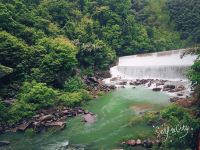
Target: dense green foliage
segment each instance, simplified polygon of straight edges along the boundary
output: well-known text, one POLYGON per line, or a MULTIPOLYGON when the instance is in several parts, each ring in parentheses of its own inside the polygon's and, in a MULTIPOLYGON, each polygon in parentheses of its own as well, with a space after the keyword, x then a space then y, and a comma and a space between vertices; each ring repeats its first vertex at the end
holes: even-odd
POLYGON ((133 3, 132 7, 134 11, 137 20, 145 26, 151 45, 151 50, 158 51, 173 49, 176 49, 186 45, 185 41, 181 41, 180 38, 180 34, 174 30, 174 24, 172 20, 170 20, 169 12, 166 4, 167 0, 147 0, 149 1, 143 0, 134 0, 133 3))
POLYGON ((85 89, 86 87, 85 82, 84 84, 80 77, 73 77, 75 78, 70 78, 65 82, 63 90, 66 92, 75 92, 80 90, 81 89, 85 89))
POLYGON ((173 19, 175 23, 176 27, 177 30, 181 32, 181 38, 189 40, 189 42, 194 43, 200 43, 200 1, 198 0, 191 0, 193 1, 185 0, 168 0, 167 2, 167 6, 169 10, 171 19, 173 19))
POLYGON ((166 124, 171 128, 176 128, 180 129, 176 132, 174 133, 169 133, 169 136, 162 146, 166 148, 170 148, 185 149, 190 148, 194 149, 196 144, 195 139, 196 138, 194 133, 199 129, 200 125, 199 127, 200 120, 197 119, 193 116, 186 110, 184 110, 184 108, 174 105, 171 106, 165 109, 161 112, 161 115, 163 119, 167 120, 167 122, 166 124), (188 128, 188 130, 186 130, 187 126, 188 128), (181 129, 184 128, 186 128, 185 129, 181 129))
POLYGON ((6 67, 0 64, 0 78, 4 76, 13 72, 13 69, 12 68, 6 67))
POLYGON ((193 49, 192 50, 191 48, 190 53, 198 55, 197 59, 188 72, 188 76, 192 82, 193 85, 198 87, 200 84, 200 59, 199 61, 200 55, 200 48, 198 47, 193 49))
POLYGON ((86 90, 80 89, 71 93, 59 91, 49 87, 44 83, 38 83, 35 81, 31 81, 33 82, 25 82, 22 87, 20 93, 21 94, 18 94, 17 100, 11 105, 9 110, 1 101, 0 105, 1 111, 0 109, 1 115, 0 120, 2 124, 11 124, 16 123, 21 120, 25 118, 30 117, 35 114, 38 110, 61 105, 64 106, 74 106, 78 105, 84 101, 92 99, 91 98, 89 94, 86 90))

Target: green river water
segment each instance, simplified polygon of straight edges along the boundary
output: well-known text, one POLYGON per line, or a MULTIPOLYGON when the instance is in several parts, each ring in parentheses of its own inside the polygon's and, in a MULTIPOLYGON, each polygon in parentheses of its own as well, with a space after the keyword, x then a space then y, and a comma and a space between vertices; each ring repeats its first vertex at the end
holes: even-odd
POLYGON ((61 145, 67 141, 71 144, 75 144, 82 145, 86 149, 90 150, 103 149, 108 150, 106 149, 119 148, 118 144, 122 139, 130 136, 135 137, 144 133, 153 134, 153 128, 148 126, 144 124, 137 124, 131 127, 129 124, 131 118, 137 115, 142 111, 154 110, 158 110, 163 107, 169 104, 169 96, 163 93, 159 92, 154 92, 148 89, 140 88, 133 89, 131 88, 124 89, 119 89, 106 94, 97 99, 91 101, 84 107, 88 110, 96 114, 96 122, 93 124, 88 124, 83 122, 81 117, 72 118, 67 120, 67 124, 66 128, 62 131, 54 132, 47 132, 39 134, 31 135, 24 133, 8 133, 0 135, 0 140, 8 140, 12 143, 6 147, 0 147, 0 149, 5 150, 54 150, 58 149, 61 145), (141 106, 140 108, 135 106, 141 106))

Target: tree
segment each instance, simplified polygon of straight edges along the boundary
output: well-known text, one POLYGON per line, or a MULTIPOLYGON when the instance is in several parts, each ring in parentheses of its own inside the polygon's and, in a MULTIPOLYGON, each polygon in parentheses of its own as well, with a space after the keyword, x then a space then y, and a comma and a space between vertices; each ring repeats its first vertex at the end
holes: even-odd
POLYGON ((107 45, 102 41, 100 40, 95 40, 94 44, 90 43, 88 43, 80 45, 80 50, 78 54, 78 59, 81 65, 85 67, 92 67, 96 70, 100 69, 104 69, 108 68, 111 63, 112 63, 116 56, 114 51, 107 45))
POLYGON ((171 19, 176 23, 176 29, 182 33, 182 39, 187 39, 192 43, 199 43, 200 41, 200 1, 198 0, 189 1, 187 0, 169 0, 167 4, 170 14, 171 19))
POLYGON ((46 38, 42 39, 39 44, 43 46, 44 50, 43 54, 40 59, 40 63, 39 64, 38 69, 34 68, 32 69, 33 73, 33 79, 34 77, 34 76, 39 77, 36 80, 56 85, 57 84, 62 86, 67 76, 70 76, 73 70, 77 63, 76 55, 78 51, 76 47, 67 39, 63 37, 59 37, 59 38, 52 39, 46 38))

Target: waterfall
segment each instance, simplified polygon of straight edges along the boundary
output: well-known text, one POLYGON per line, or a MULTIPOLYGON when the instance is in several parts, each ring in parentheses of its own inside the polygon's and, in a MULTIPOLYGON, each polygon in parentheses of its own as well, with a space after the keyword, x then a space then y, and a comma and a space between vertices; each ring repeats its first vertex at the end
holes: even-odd
POLYGON ((187 79, 186 74, 186 72, 193 63, 197 56, 193 55, 187 55, 182 58, 181 56, 185 50, 181 49, 183 50, 176 50, 161 52, 136 55, 121 57, 119 58, 118 65, 111 68, 110 70, 112 77, 119 77, 122 79, 158 79, 177 80, 187 79))

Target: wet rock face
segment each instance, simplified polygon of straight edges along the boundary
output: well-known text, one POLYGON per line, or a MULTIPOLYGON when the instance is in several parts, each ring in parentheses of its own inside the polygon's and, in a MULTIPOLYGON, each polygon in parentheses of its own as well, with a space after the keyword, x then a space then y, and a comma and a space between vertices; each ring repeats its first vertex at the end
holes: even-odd
POLYGON ((116 87, 115 85, 108 85, 104 84, 103 80, 102 82, 103 78, 95 77, 97 76, 93 77, 85 76, 83 80, 84 80, 84 81, 87 86, 87 90, 90 91, 91 95, 93 95, 94 98, 96 98, 99 92, 108 92, 117 88, 116 87))

